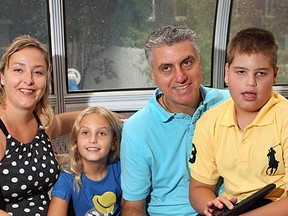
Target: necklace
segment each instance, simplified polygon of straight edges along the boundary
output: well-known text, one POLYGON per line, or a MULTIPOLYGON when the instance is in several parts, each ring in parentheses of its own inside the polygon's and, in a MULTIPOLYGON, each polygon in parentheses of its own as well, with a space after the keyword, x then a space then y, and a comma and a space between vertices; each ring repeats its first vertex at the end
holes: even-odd
POLYGON ((162 95, 161 99, 162 97, 162 102, 164 106, 165 109, 171 113, 173 113, 168 107, 166 104, 164 100, 164 95, 162 95))

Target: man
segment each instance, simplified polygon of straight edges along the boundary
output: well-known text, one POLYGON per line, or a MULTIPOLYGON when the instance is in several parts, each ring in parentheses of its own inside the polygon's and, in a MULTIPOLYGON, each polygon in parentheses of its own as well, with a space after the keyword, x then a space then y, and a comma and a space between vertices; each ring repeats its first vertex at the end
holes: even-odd
POLYGON ((229 95, 228 91, 207 88, 201 85, 201 68, 200 53, 197 45, 195 32, 185 26, 168 26, 161 28, 149 36, 145 46, 145 52, 150 73, 154 82, 158 87, 146 106, 131 117, 125 123, 123 130, 121 146, 121 183, 124 201, 122 215, 132 216, 145 215, 179 215, 183 216, 197 214, 189 202, 189 173, 188 162, 192 148, 191 141, 193 136, 195 123, 205 111, 225 100, 229 95))

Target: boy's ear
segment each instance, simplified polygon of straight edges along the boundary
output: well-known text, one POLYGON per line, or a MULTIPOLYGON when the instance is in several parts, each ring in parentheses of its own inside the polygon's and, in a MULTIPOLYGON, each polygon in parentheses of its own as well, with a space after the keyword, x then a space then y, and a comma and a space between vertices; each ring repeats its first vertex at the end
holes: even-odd
POLYGON ((225 65, 225 73, 224 80, 227 85, 228 85, 229 82, 228 81, 229 66, 227 62, 225 65))
POLYGON ((275 70, 274 68, 273 81, 273 85, 276 84, 277 80, 277 78, 279 70, 279 65, 276 65, 275 70))

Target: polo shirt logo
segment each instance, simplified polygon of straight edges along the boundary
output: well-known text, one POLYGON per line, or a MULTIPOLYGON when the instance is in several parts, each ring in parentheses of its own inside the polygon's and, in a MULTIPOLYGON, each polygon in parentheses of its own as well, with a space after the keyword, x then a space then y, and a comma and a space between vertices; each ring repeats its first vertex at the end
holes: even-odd
POLYGON ((190 157, 189 162, 193 164, 193 162, 194 164, 196 160, 196 156, 197 152, 196 147, 194 143, 192 143, 192 151, 190 157))
POLYGON ((280 143, 272 147, 271 146, 269 150, 268 151, 267 158, 268 156, 268 168, 266 170, 266 174, 269 175, 274 175, 276 172, 278 168, 279 161, 277 161, 275 157, 276 151, 273 149, 280 145, 280 143))

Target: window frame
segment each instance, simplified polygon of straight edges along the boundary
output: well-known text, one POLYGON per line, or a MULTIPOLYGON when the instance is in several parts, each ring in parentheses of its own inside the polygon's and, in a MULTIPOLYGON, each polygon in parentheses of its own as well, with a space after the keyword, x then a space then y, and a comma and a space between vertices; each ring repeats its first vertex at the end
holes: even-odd
MULTIPOLYGON (((51 52, 53 67, 53 73, 54 81, 53 83, 54 93, 51 97, 51 101, 56 113, 60 113, 66 111, 77 110, 85 108, 89 106, 103 106, 111 110, 119 112, 134 112, 142 108, 146 104, 153 93, 154 89, 110 91, 90 92, 80 92, 68 93, 67 90, 66 56, 64 18, 63 0, 49 0, 50 28, 51 52)), ((217 0, 216 11, 217 9, 215 20, 214 38, 212 52, 212 80, 211 78, 212 87, 217 88, 225 88, 224 80, 225 62, 226 55, 225 55, 229 30, 229 22, 231 9, 233 0, 217 0)), ((288 96, 288 86, 275 86, 274 89, 286 97, 288 96)))

